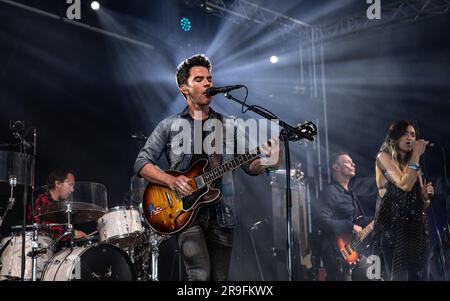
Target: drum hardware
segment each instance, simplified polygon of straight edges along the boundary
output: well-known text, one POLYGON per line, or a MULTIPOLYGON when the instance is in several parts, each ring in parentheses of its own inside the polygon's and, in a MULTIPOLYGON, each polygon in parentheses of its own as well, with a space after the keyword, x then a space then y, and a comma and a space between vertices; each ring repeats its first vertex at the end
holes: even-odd
MULTIPOLYGON (((150 229, 147 229, 145 233, 146 238, 148 241, 148 250, 146 255, 151 254, 151 272, 147 275, 147 279, 151 281, 158 281, 158 264, 159 250, 159 246, 164 240, 169 238, 171 236, 163 236, 158 234, 150 229)), ((138 208, 139 210, 140 222, 144 224, 147 222, 143 217, 143 212, 142 203, 140 203, 138 208)), ((142 269, 147 272, 147 264, 146 264, 148 260, 144 260, 142 264, 142 269)))
MULTIPOLYGON (((47 250, 51 252, 62 239, 69 236, 68 242, 70 247, 61 249, 61 251, 71 252, 74 250, 90 248, 96 246, 96 242, 91 239, 95 233, 91 233, 87 238, 81 239, 76 239, 74 224, 85 223, 94 221, 103 216, 106 211, 106 188, 103 184, 88 182, 76 182, 72 193, 66 200, 55 200, 50 203, 37 208, 33 208, 33 216, 38 218, 42 221, 46 221, 41 226, 50 228, 54 226, 65 226, 66 228, 64 233, 51 243, 47 250)), ((47 252, 35 241, 34 247, 28 255, 34 258, 41 256, 47 252)), ((46 185, 34 190, 34 197, 37 198, 49 192, 46 185)), ((44 268, 47 269, 48 263, 44 268)), ((63 261, 68 258, 62 258, 63 261)), ((51 261, 55 264, 55 261, 51 261)))
MULTIPOLYGON (((10 120, 9 128, 14 138, 19 141, 19 153, 8 151, 0 151, 0 185, 6 177, 4 175, 15 175, 16 177, 15 184, 23 185, 24 189, 23 194, 22 244, 21 267, 21 279, 24 280, 26 267, 25 248, 25 236, 26 212, 28 196, 28 186, 34 189, 34 162, 37 152, 36 144, 37 131, 35 127, 26 127, 24 121, 18 120, 10 120), (33 130, 33 142, 27 142, 27 135, 32 128, 33 130), (32 150, 32 155, 28 154, 29 150, 32 150)), ((7 211, 11 209, 14 202, 13 203, 10 197, 10 207, 7 211)), ((10 187, 11 183, 11 176, 10 179, 10 187)), ((5 220, 3 216, 2 221, 5 220)))
POLYGON ((91 234, 84 237, 74 239, 74 246, 77 247, 90 247, 99 245, 98 238, 92 235, 94 235, 92 232, 91 234))
POLYGON ((164 240, 168 238, 168 237, 161 236, 151 231, 150 235, 149 236, 149 250, 151 254, 151 259, 152 265, 151 269, 151 273, 148 278, 152 281, 158 281, 158 264, 159 250, 159 246, 162 242, 164 240))
MULTIPOLYGON (((31 251, 25 255, 32 258, 32 281, 37 281, 37 273, 38 269, 37 264, 37 257, 50 251, 54 249, 54 244, 49 247, 43 247, 41 243, 39 243, 39 230, 40 230, 46 227, 59 226, 63 224, 39 224, 35 223, 31 226, 27 226, 24 228, 31 228, 32 230, 31 251)), ((23 226, 13 226, 12 229, 21 229, 23 226)))
MULTIPOLYGON (((31 252, 30 252, 26 255, 32 257, 32 281, 36 281, 37 279, 37 256, 41 254, 43 250, 39 248, 38 237, 38 228, 34 226, 32 237, 32 248, 31 252)), ((45 249, 44 253, 47 251, 45 249)), ((36 225, 38 224, 33 224, 36 225)))
MULTIPOLYGON (((47 221, 59 222, 64 221, 64 223, 52 224, 33 225, 33 236, 27 236, 28 243, 32 237, 31 251, 28 249, 26 255, 34 261, 32 265, 27 264, 29 268, 33 267, 33 274, 32 279, 53 280, 110 280, 109 275, 117 270, 117 265, 110 263, 108 267, 98 252, 93 264, 103 267, 98 272, 95 270, 87 276, 84 266, 88 257, 93 259, 93 251, 102 248, 108 250, 116 248, 122 250, 122 255, 113 255, 124 262, 129 261, 132 267, 128 268, 118 276, 118 280, 146 280, 159 281, 158 269, 159 247, 162 241, 168 238, 159 235, 150 230, 144 229, 140 212, 136 213, 132 207, 106 211, 107 210, 88 203, 79 204, 79 202, 58 201, 42 207, 35 216, 47 221), (111 231, 107 234, 120 241, 132 241, 122 248, 109 244, 115 240, 106 240, 99 244, 87 245, 75 239, 74 234, 74 224, 93 220, 96 218, 98 222, 103 217, 105 222, 109 217, 106 213, 113 213, 116 217, 112 222, 119 220, 126 221, 121 224, 122 233, 111 231), (39 244, 38 230, 44 227, 51 227, 57 225, 66 225, 68 230, 53 243, 46 245, 39 244), (42 262, 42 256, 48 256, 58 242, 66 235, 70 235, 70 248, 63 249, 50 259, 40 271, 38 265, 42 262), (152 262, 151 273, 147 265, 152 262), (125 247, 129 247, 125 256, 125 247), (135 270, 139 271, 139 279, 135 270), (38 276, 42 270, 42 277, 38 276), (108 272, 111 265, 111 273, 108 272)), ((91 237, 98 233, 100 238, 102 231, 98 230, 86 236, 91 237)), ((11 238, 3 245, 4 249, 10 244, 11 238)), ((111 252, 120 253, 113 250, 111 252)), ((92 267, 88 265, 88 269, 92 267)))
POLYGON ((10 196, 7 207, 3 215, 0 219, 0 228, 9 210, 11 210, 13 207, 15 202, 14 193, 14 188, 17 184, 17 177, 14 175, 10 175, 9 178, 10 192, 10 196))
POLYGON ((22 226, 15 226, 10 228, 20 230, 20 232, 13 232, 11 236, 4 239, 3 243, 1 259, 2 265, 0 275, 0 279, 19 279, 36 281, 39 277, 41 272, 47 261, 52 256, 52 247, 51 249, 52 240, 50 237, 39 235, 39 230, 43 229, 41 224, 33 224, 25 227, 26 230, 25 239, 21 237, 22 226), (25 241, 25 269, 22 276, 22 265, 21 260, 23 240, 26 240, 25 241))
MULTIPOLYGON (((73 193, 71 195, 67 200, 54 201, 35 210, 33 214, 41 220, 62 224, 67 227, 65 232, 54 242, 53 247, 61 241, 65 237, 69 236, 70 241, 69 242, 72 249, 74 246, 75 231, 73 225, 95 221, 104 215, 106 211, 106 187, 102 184, 90 182, 76 182, 73 193)), ((48 191, 48 187, 44 186, 35 191, 36 195, 39 195, 48 191)))
MULTIPOLYGON (((55 241, 52 245, 51 248, 52 249, 65 237, 69 235, 70 242, 69 242, 72 249, 74 246, 74 231, 72 223, 72 204, 68 202, 65 205, 65 211, 67 223, 65 224, 67 228, 65 232, 59 237, 55 241)), ((45 216, 45 214, 44 214, 40 216, 45 216)), ((51 213, 54 214, 54 212, 51 213)), ((55 216, 57 215, 52 215, 55 216)))

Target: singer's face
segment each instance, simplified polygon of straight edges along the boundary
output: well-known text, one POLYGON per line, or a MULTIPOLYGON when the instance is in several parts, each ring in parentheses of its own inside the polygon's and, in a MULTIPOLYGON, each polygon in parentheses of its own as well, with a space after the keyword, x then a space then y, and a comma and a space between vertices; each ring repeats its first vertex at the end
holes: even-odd
POLYGON ((413 126, 409 125, 406 130, 404 134, 400 137, 398 144, 399 150, 403 152, 408 152, 412 151, 413 147, 413 144, 416 140, 416 134, 415 130, 413 126))
POLYGON ((213 83, 212 82, 212 77, 209 71, 206 67, 200 66, 195 66, 190 69, 190 74, 187 83, 183 88, 185 92, 187 99, 198 106, 202 106, 209 105, 211 101, 211 96, 207 96, 204 94, 206 89, 212 87, 213 83))

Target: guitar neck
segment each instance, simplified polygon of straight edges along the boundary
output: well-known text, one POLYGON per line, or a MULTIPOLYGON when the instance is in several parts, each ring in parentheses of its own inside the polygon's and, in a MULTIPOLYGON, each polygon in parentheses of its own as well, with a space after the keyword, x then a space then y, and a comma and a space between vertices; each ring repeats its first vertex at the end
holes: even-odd
MULTIPOLYGON (((259 146, 255 151, 252 151, 241 155, 228 162, 205 173, 201 176, 204 184, 210 184, 214 181, 220 178, 225 174, 233 170, 254 159, 259 156, 260 152, 259 146)), ((294 138, 297 140, 305 138, 311 141, 315 140, 313 137, 317 134, 317 130, 315 125, 311 122, 306 122, 306 123, 299 125, 295 128, 295 135, 287 137, 294 138)), ((280 140, 285 136, 281 135, 280 140)))
POLYGON ((373 231, 374 225, 374 221, 373 221, 368 225, 361 231, 360 240, 362 241, 373 231))
POLYGON ((202 176, 206 184, 210 184, 224 175, 229 172, 258 157, 260 153, 259 147, 258 149, 257 147, 255 155, 251 153, 253 152, 249 152, 238 156, 232 160, 223 164, 223 165, 216 167, 205 173, 202 176))

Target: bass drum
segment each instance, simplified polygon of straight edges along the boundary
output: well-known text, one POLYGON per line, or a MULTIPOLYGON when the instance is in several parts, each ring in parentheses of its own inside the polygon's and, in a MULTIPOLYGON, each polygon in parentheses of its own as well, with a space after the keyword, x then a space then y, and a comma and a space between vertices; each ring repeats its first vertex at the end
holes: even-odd
POLYGON ((55 254, 49 262, 42 273, 41 281, 136 281, 136 272, 130 258, 127 253, 114 245, 106 244, 101 244, 96 246, 89 246, 64 249, 55 254))

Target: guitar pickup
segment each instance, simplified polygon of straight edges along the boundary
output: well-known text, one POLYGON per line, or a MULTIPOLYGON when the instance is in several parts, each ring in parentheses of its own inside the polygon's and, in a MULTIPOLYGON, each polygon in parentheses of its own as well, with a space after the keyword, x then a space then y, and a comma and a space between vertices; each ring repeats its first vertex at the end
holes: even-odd
POLYGON ((172 207, 173 207, 173 205, 170 195, 170 193, 166 191, 165 193, 168 201, 169 206, 172 207))
POLYGON ((201 188, 205 187, 205 182, 202 176, 198 176, 194 178, 197 188, 198 189, 203 189, 201 188))

